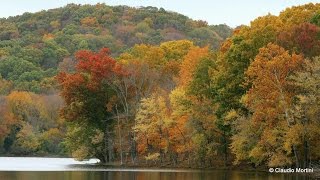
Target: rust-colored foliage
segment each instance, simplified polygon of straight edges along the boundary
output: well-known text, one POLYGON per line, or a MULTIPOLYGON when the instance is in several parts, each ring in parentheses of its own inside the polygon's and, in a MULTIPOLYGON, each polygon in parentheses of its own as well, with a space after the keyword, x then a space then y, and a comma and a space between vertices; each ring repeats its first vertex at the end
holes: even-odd
POLYGON ((110 80, 111 77, 115 75, 120 76, 127 74, 121 66, 121 65, 117 64, 115 60, 110 57, 110 52, 108 48, 103 48, 97 53, 91 51, 85 50, 78 51, 75 55, 77 62, 76 69, 76 73, 72 74, 60 73, 57 77, 58 81, 62 84, 64 90, 62 92, 66 98, 66 93, 70 92, 71 88, 78 88, 86 82, 86 85, 89 89, 94 90, 98 89, 102 84, 101 84, 103 80, 110 80))
POLYGON ((183 61, 181 65, 181 68, 179 73, 180 77, 179 82, 181 86, 187 86, 190 82, 191 81, 196 70, 198 64, 201 60, 203 58, 209 55, 209 48, 207 47, 203 48, 195 47, 194 49, 193 47, 183 59, 183 61))
MULTIPOLYGON (((95 108, 88 104, 95 103, 96 107, 100 103, 102 104, 101 111, 106 108, 104 106, 106 105, 108 100, 106 92, 116 78, 127 75, 127 74, 119 63, 118 65, 115 60, 109 56, 110 52, 108 48, 104 48, 96 53, 91 51, 85 50, 78 51, 75 55, 77 62, 76 69, 75 73, 69 73, 62 72, 58 74, 57 79, 61 87, 61 94, 65 100, 66 104, 65 108, 63 109, 62 114, 65 118, 70 120, 80 118, 78 117, 84 115, 87 108, 95 108), (99 103, 95 102, 96 97, 100 99, 99 103), (88 107, 83 104, 87 102, 88 107), (93 98, 92 101, 88 99, 93 98)), ((106 112, 101 112, 102 115, 106 112)))
POLYGON ((273 123, 279 119, 279 115, 285 113, 289 107, 291 103, 292 98, 294 89, 290 88, 290 84, 288 78, 293 72, 298 70, 303 62, 303 56, 295 54, 291 55, 281 47, 277 45, 269 43, 266 48, 261 48, 259 53, 248 69, 246 73, 248 79, 252 84, 252 88, 248 92, 245 99, 246 105, 254 112, 253 117, 253 121, 266 121, 270 125, 276 125, 273 123))
POLYGON ((277 42, 282 46, 289 50, 295 51, 298 53, 302 53, 307 57, 312 57, 316 56, 320 54, 320 27, 317 26, 309 23, 303 23, 292 27, 292 28, 287 31, 284 31, 279 34, 277 38, 277 42))

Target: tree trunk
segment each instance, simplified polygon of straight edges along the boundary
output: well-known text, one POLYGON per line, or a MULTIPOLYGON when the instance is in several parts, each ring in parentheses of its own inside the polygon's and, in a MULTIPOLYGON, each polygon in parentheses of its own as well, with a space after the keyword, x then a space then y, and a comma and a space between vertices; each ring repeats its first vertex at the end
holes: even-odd
POLYGON ((108 144, 109 135, 108 131, 108 127, 107 124, 105 129, 104 136, 104 151, 103 149, 104 156, 103 154, 104 158, 104 163, 108 163, 110 159, 109 160, 108 147, 109 142, 108 144))
POLYGON ((227 150, 227 139, 225 130, 224 129, 223 135, 224 143, 223 141, 224 145, 224 167, 228 166, 227 165, 227 157, 228 159, 227 150))
POLYGON ((296 146, 294 145, 292 147, 294 152, 296 164, 297 169, 299 167, 300 167, 299 159, 296 146))
POLYGON ((309 164, 309 160, 308 155, 309 157, 308 152, 309 149, 308 148, 308 143, 305 139, 304 141, 304 167, 302 168, 308 168, 309 164))
MULTIPOLYGON (((285 98, 283 90, 281 84, 277 75, 277 73, 274 73, 276 79, 278 84, 278 88, 280 93, 280 98, 283 103, 284 107, 285 118, 287 122, 288 127, 291 128, 292 124, 293 122, 294 124, 294 120, 291 114, 290 115, 289 106, 286 101, 285 98)), ((292 147, 294 154, 296 163, 296 167, 300 167, 300 165, 299 160, 297 147, 294 144, 292 147)))
MULTIPOLYGON (((109 135, 108 144, 108 150, 109 162, 112 162, 114 158, 113 147, 113 140, 112 140, 110 135, 109 135)), ((110 134, 110 132, 108 133, 110 134)))
POLYGON ((123 156, 122 141, 122 137, 120 125, 120 120, 117 106, 116 104, 116 111, 118 123, 118 134, 119 138, 120 152, 120 164, 123 165, 123 156))
POLYGON ((136 164, 137 159, 137 155, 136 144, 134 137, 134 133, 132 132, 131 131, 129 136, 130 138, 130 146, 131 144, 130 150, 132 162, 134 164, 136 164))

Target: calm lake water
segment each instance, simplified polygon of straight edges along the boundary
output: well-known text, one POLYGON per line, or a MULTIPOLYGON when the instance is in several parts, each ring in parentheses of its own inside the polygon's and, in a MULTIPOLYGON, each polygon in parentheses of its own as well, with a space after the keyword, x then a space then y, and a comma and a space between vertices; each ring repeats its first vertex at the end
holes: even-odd
POLYGON ((263 180, 306 180, 311 178, 295 174, 274 174, 265 172, 261 172, 226 170, 198 170, 176 169, 144 169, 136 168, 138 169, 118 168, 105 168, 94 164, 99 160, 91 159, 92 160, 82 162, 76 161, 70 158, 26 158, 4 157, 0 157, 0 180, 216 180, 256 180, 254 179, 263 180))

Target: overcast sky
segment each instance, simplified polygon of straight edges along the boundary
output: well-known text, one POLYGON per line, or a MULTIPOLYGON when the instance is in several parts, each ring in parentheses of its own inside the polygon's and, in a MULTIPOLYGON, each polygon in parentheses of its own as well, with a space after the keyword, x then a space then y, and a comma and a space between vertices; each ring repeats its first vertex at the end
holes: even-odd
POLYGON ((95 4, 102 1, 108 5, 127 5, 136 7, 139 6, 151 6, 162 7, 167 10, 178 12, 197 20, 199 19, 207 21, 210 24, 226 24, 233 27, 242 24, 249 24, 251 20, 252 20, 259 16, 265 15, 270 12, 272 14, 278 15, 280 11, 281 11, 288 7, 295 5, 299 5, 311 2, 316 3, 320 3, 320 0, 42 0, 44 1, 36 0, 6 0, 1 2, 0 11, 0 17, 5 17, 23 14, 25 12, 37 12, 37 11, 55 8, 63 6, 69 3, 84 4, 95 4))

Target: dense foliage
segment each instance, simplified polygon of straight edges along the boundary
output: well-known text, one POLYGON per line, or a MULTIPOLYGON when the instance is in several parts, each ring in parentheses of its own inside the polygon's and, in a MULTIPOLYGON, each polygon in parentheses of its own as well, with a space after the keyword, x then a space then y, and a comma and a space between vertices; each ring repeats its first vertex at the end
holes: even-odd
MULTIPOLYGON (((74 54, 80 50, 86 50, 98 51, 104 47, 108 47, 115 57, 137 44, 143 43, 148 44, 158 45, 162 42, 173 40, 188 39, 199 45, 203 46, 207 45, 213 49, 217 49, 220 43, 231 34, 231 29, 225 25, 215 25, 209 26, 205 21, 195 21, 183 15, 152 7, 147 7, 135 8, 124 6, 108 6, 104 4, 90 5, 82 5, 70 4, 64 7, 35 13, 26 13, 18 16, 0 19, 0 90, 2 111, 10 114, 7 108, 7 96, 15 91, 24 91, 32 94, 33 101, 48 97, 56 97, 58 93, 54 77, 59 72, 74 72, 76 63, 74 54)), ((9 122, 4 122, 0 129, 1 139, 3 146, 13 147, 15 141, 18 141, 18 133, 22 125, 15 120, 14 126, 9 122)), ((52 127, 59 127, 58 132, 63 135, 65 134, 65 127, 58 125, 62 118, 55 117, 54 122, 52 127)), ((35 127, 31 124, 34 129, 29 129, 29 133, 36 133, 36 136, 41 136, 35 132, 47 131, 49 128, 39 127, 35 127)), ((26 149, 26 153, 37 154, 43 151, 53 154, 44 148, 35 148, 32 152, 26 149)), ((1 152, 20 154, 14 148, 2 148, 1 152)), ((62 104, 62 99, 52 99, 44 104, 56 103, 62 104)), ((34 121, 42 121, 43 118, 36 116, 34 121)), ((149 46, 142 46, 138 51, 143 51, 149 46)), ((44 121, 47 126, 51 127, 51 122, 44 121)), ((55 114, 58 114, 57 108, 53 108, 55 114)), ((1 114, 2 118, 7 118, 7 115, 1 114)), ((60 150, 67 144, 62 144, 60 150)), ((43 111, 36 108, 36 111, 43 111)), ((61 142, 61 138, 56 143, 61 142)), ((169 48, 164 51, 170 51, 169 48)), ((104 108, 102 105, 102 112, 104 108)))
POLYGON ((48 91, 47 83, 54 74, 61 69, 57 68, 72 62, 68 58, 72 58, 74 53, 79 50, 85 49, 97 51, 104 47, 108 47, 115 56, 137 44, 143 43, 156 45, 166 41, 184 39, 188 39, 201 46, 209 45, 213 49, 217 49, 220 43, 231 34, 231 29, 225 25, 215 25, 209 26, 205 21, 195 21, 183 15, 152 7, 147 7, 135 8, 124 6, 108 6, 104 4, 90 5, 82 5, 70 4, 64 7, 36 13, 24 13, 23 15, 0 19, 0 71, 3 78, 12 81, 16 90, 20 90, 31 91, 37 93, 44 93, 48 91))
MULTIPOLYGON (((164 166, 182 166, 199 167, 225 166, 242 163, 254 166, 285 167, 315 167, 320 159, 320 144, 318 140, 320 133, 319 79, 320 75, 320 33, 319 14, 320 4, 309 4, 285 9, 278 17, 270 14, 253 20, 249 26, 241 26, 234 30, 232 36, 228 38, 228 28, 221 26, 207 26, 203 21, 192 21, 181 15, 166 12, 150 7, 137 9, 125 7, 110 7, 100 4, 93 6, 67 5, 66 17, 72 17, 77 28, 70 28, 71 23, 52 22, 51 26, 65 28, 44 34, 40 50, 52 53, 47 61, 41 58, 19 59, 19 53, 10 54, 10 44, 0 51, 4 54, 0 64, 2 78, 0 92, 5 95, 0 111, 3 124, 0 129, 3 145, 18 150, 22 148, 26 153, 39 151, 48 145, 56 147, 48 133, 65 134, 63 148, 77 159, 96 157, 104 163, 119 162, 119 164, 154 164, 164 166), (45 86, 45 93, 54 92, 57 85, 65 104, 53 103, 54 107, 61 107, 60 115, 58 119, 52 108, 42 108, 43 99, 50 95, 37 95, 32 93, 11 91, 19 87, 16 80, 42 76, 39 91, 45 86), (76 41, 72 44, 63 44, 74 42, 70 38, 80 39, 86 36, 99 36, 100 41, 111 44, 88 43, 92 41, 76 41), (212 32, 218 33, 221 38, 227 38, 219 48, 215 50, 220 40, 212 32), (77 8, 90 15, 84 17, 75 12, 77 8), (109 12, 122 14, 120 19, 110 16, 109 12), (50 78, 55 74, 57 64, 59 73, 54 79, 50 78), (116 41, 106 41, 106 37, 113 37, 116 41), (79 35, 82 31, 92 35, 79 35), (28 144, 22 139, 29 138, 28 144), (60 62, 57 57, 65 58, 60 62), (97 9, 89 13, 91 8, 97 9), (107 11, 97 11, 101 8, 107 11)), ((14 27, 6 26, 10 39, 19 38, 14 27)), ((15 20, 10 18, 6 22, 15 20)))

